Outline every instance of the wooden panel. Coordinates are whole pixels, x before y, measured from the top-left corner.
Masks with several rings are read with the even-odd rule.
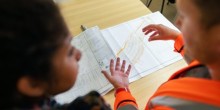
[[[81,32],[80,25],[85,25],[89,27],[91,27],[97,25],[102,29],[133,19],[145,15],[149,13],[151,13],[149,9],[145,7],[141,1],[137,0],[69,0],[60,4],[60,8],[62,9],[62,13],[67,23],[72,34],[76,35],[80,33]]]

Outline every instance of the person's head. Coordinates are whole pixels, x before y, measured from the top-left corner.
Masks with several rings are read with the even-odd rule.
[[[10,104],[15,104],[22,103],[22,101],[33,101],[46,96],[53,95],[63,92],[71,88],[75,82],[78,71],[78,62],[81,56],[81,52],[70,45],[71,36],[63,19],[56,4],[51,0],[0,0],[0,70],[1,74],[0,81],[0,106],[10,106]]]
[[[183,35],[186,49],[186,51],[188,51],[190,55],[201,62],[201,63],[209,65],[210,64],[220,64],[220,12],[220,5],[219,7],[220,1],[218,0],[177,0],[177,8],[179,15],[177,19],[176,23]]]

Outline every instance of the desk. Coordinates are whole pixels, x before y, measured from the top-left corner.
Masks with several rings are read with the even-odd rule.
[[[69,28],[73,35],[77,35],[81,32],[80,25],[82,24],[87,26],[90,27],[97,25],[102,29],[133,19],[147,14],[152,12],[140,1],[138,0],[67,0],[59,4],[62,13]],[[130,84],[130,89],[133,95],[136,99],[140,110],[143,110],[149,97],[153,94],[158,87],[162,83],[167,80],[169,76],[177,70],[185,66],[187,64],[182,60],[179,61],[169,66],[151,74],[140,79]],[[112,105],[113,108],[114,99],[113,90],[103,97]]]

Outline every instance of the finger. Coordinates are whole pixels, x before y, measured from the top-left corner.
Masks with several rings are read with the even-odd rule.
[[[150,29],[152,29],[157,30],[158,26],[156,24],[153,24],[149,25],[143,28],[142,31],[144,32]]]
[[[155,29],[151,29],[153,28],[146,30],[145,35],[146,35],[154,31],[155,31]]]
[[[108,74],[109,73],[103,70],[101,71],[109,82],[111,82],[111,76]]]
[[[156,31],[151,35],[149,36],[151,37],[156,36],[158,33],[159,35],[158,31]]]
[[[114,60],[112,58],[110,61],[110,71],[113,76],[114,70]]]
[[[158,35],[159,35],[158,31],[154,32],[149,38],[148,41],[159,40],[160,39]]]
[[[120,58],[118,57],[116,61],[115,71],[116,70],[120,70]]]
[[[131,68],[131,65],[129,65],[127,70],[125,74],[127,74],[129,76]]]
[[[126,62],[127,61],[123,60],[122,67],[121,66],[121,71],[124,72],[125,70],[125,66]]]

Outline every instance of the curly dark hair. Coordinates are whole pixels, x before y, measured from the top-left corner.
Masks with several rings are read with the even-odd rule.
[[[41,80],[48,81],[50,80],[52,64],[51,65],[51,60],[55,51],[59,48],[64,40],[68,34],[68,30],[66,25],[62,17],[58,8],[55,3],[51,0],[0,0],[0,56],[0,71],[1,75],[0,80],[0,104],[7,106],[7,101],[15,101],[17,89],[16,86],[17,80],[23,76],[29,76]]]

